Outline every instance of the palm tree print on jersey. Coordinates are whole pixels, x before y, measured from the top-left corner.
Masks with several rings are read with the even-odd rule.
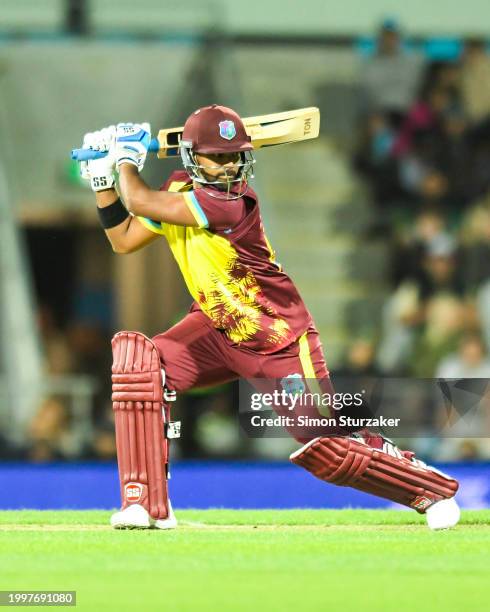
[[[229,339],[236,344],[252,339],[258,332],[263,331],[267,336],[265,341],[269,344],[274,345],[281,342],[287,338],[290,332],[289,324],[284,320],[278,317],[277,313],[263,293],[253,273],[238,261],[238,257],[234,256],[228,260],[221,274],[213,272],[208,277],[209,285],[206,289],[200,288],[198,292],[198,301],[202,310],[210,317],[216,327],[224,330]]]

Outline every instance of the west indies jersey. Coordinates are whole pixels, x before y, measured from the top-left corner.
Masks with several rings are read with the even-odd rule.
[[[161,188],[166,191],[182,193],[199,227],[180,226],[141,217],[137,217],[143,225],[152,231],[165,236],[182,273],[189,291],[195,301],[194,308],[200,308],[210,319],[214,327],[222,331],[230,344],[247,348],[262,354],[274,353],[289,345],[305,332],[311,323],[311,316],[292,281],[275,260],[275,254],[264,232],[257,196],[251,188],[240,199],[224,200],[209,195],[210,187],[195,189],[189,176],[185,171],[175,171]]]

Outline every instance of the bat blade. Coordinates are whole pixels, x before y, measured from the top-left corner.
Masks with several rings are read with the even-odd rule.
[[[320,119],[319,109],[315,107],[307,108],[261,116],[248,118],[244,121],[247,132],[251,137],[255,150],[267,146],[273,146],[306,140],[315,138],[319,135]]]
[[[315,138],[319,135],[320,119],[320,113],[318,108],[314,107],[305,108],[259,116],[249,117],[243,119],[247,134],[251,137],[252,143],[255,149],[301,141]],[[159,158],[173,157],[179,154],[179,148],[183,127],[161,129],[158,134],[159,149],[158,154]]]
[[[320,119],[319,108],[313,107],[306,108],[264,115],[244,118],[243,120],[247,133],[251,138],[254,149],[291,143],[315,138],[319,135]],[[159,158],[165,158],[178,156],[183,127],[161,129],[158,134],[158,138],[151,141],[149,151],[156,152]],[[71,154],[72,160],[83,161],[103,157],[108,153],[84,149],[74,149]]]

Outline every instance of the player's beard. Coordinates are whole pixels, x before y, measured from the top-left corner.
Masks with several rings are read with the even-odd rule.
[[[217,183],[214,183],[214,187],[222,191],[228,191],[232,188],[237,177],[238,171],[234,170],[233,171],[223,172],[213,177],[204,171],[202,173],[207,181],[211,182],[218,181]]]

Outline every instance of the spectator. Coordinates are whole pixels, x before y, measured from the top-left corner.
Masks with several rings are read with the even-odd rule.
[[[71,323],[66,330],[70,348],[74,356],[74,372],[78,374],[85,374],[94,378],[97,382],[97,390],[94,396],[93,412],[92,417],[96,425],[102,420],[104,415],[106,398],[111,396],[111,382],[107,372],[111,372],[111,363],[112,357],[108,347],[110,347],[110,339],[105,331],[98,325],[86,320],[78,320]]]
[[[364,103],[360,142],[354,160],[354,168],[368,180],[372,188],[374,201],[380,213],[372,230],[384,232],[390,223],[389,215],[392,202],[400,196],[400,188],[396,168],[396,163],[391,154],[398,129],[412,103],[417,86],[422,63],[418,56],[406,53],[401,47],[399,28],[394,20],[386,20],[380,27],[377,53],[367,61],[362,74],[362,99]]]
[[[54,314],[52,310],[49,306],[44,304],[39,307],[37,314],[38,325],[41,337],[44,356],[44,370],[46,374],[61,375],[72,372],[74,367],[73,354],[71,350],[65,334],[59,328],[55,320]]]
[[[480,124],[489,118],[490,114],[490,59],[486,52],[486,44],[484,40],[476,38],[472,38],[466,42],[461,75],[461,90],[463,102],[466,114],[474,126]]]
[[[412,352],[415,338],[415,327],[420,321],[420,312],[419,297],[416,284],[412,281],[402,283],[393,294],[385,302],[382,315],[382,334],[377,356],[377,365],[383,373],[393,375],[406,372],[407,365]]]
[[[472,174],[472,152],[468,132],[468,123],[461,107],[457,105],[453,105],[446,110],[442,118],[441,148],[439,155],[439,167],[447,179],[448,187],[449,203],[455,211],[461,211],[475,195],[475,187]]]
[[[424,324],[414,347],[412,356],[411,373],[418,377],[434,376],[438,364],[447,353],[455,350],[462,330],[465,326],[465,315],[464,304],[455,294],[438,294],[425,303]]]
[[[465,282],[468,291],[472,293],[476,291],[486,282],[490,280],[490,193],[470,210],[465,217],[461,232],[463,244],[463,265],[465,272]]]
[[[415,94],[420,75],[422,64],[421,58],[414,54],[407,53],[402,49],[399,25],[393,19],[387,19],[382,24],[379,31],[377,53],[369,59],[363,69],[362,83],[367,114],[380,112],[389,120],[391,125],[396,128],[400,123],[412,102]]]
[[[344,362],[344,366],[336,369],[335,376],[343,377],[360,376],[376,376],[378,373],[375,363],[375,348],[374,344],[370,339],[364,338],[359,338],[352,343],[347,352]]]
[[[428,66],[418,98],[411,107],[407,116],[393,145],[393,154],[399,161],[399,173],[401,186],[410,196],[438,206],[451,204],[456,210],[460,210],[467,202],[474,191],[473,180],[471,176],[471,160],[466,119],[464,115],[457,86],[458,69],[454,64],[437,62]]]
[[[447,235],[447,231],[445,218],[440,212],[429,209],[430,210],[424,210],[416,217],[414,222],[408,225],[400,235],[399,244],[395,245],[394,259],[393,278],[395,285],[399,285],[403,280],[417,278],[422,274],[424,258],[429,249],[431,244]]]
[[[462,301],[463,289],[458,273],[455,243],[448,235],[437,235],[428,245],[419,274],[415,274],[413,278],[405,280],[386,303],[383,314],[383,332],[377,358],[378,365],[384,373],[406,372],[415,350],[419,357],[413,360],[420,375],[430,375],[435,364],[434,360],[441,356],[440,351],[444,348],[451,348],[456,333],[466,322],[466,310]],[[432,370],[423,371],[423,364]]]
[[[475,38],[467,41],[465,48],[460,84],[461,95],[465,112],[470,124],[468,136],[472,147],[471,172],[470,180],[473,187],[472,194],[474,198],[480,197],[490,187],[490,59],[486,51],[486,44],[484,40]]]
[[[437,151],[438,137],[440,136],[442,115],[450,108],[451,102],[451,94],[447,89],[430,83],[425,86],[420,95],[410,108],[408,113],[401,127],[399,135],[393,147],[393,152],[396,157],[402,157],[412,150],[414,137],[419,133],[430,138],[423,141],[427,149],[431,151]],[[430,143],[434,146],[429,148]]]
[[[484,345],[481,338],[478,334],[472,333],[464,336],[460,343],[458,352],[450,354],[440,361],[435,375],[439,378],[483,378],[490,379],[490,358],[486,355]]]
[[[469,145],[471,149],[470,165],[468,175],[468,179],[471,189],[470,196],[473,200],[484,196],[490,189],[490,119],[469,131],[468,135]]]
[[[460,278],[458,266],[457,251],[457,245],[454,239],[447,234],[442,233],[434,237],[427,245],[427,251],[424,259],[422,272],[418,280],[420,296],[422,300],[426,300],[440,293],[452,294],[458,297],[462,297],[464,292],[464,286]]]
[[[388,216],[392,202],[399,196],[400,190],[397,172],[396,161],[391,154],[396,133],[385,116],[381,113],[371,113],[362,126],[358,146],[353,161],[354,168],[369,184],[371,188],[373,201],[378,209],[377,222],[385,229],[389,228],[390,221]]]
[[[28,458],[33,461],[50,461],[75,458],[79,456],[81,452],[76,433],[70,430],[70,418],[66,405],[61,398],[52,396],[46,399],[42,404],[30,424],[28,430]]]

